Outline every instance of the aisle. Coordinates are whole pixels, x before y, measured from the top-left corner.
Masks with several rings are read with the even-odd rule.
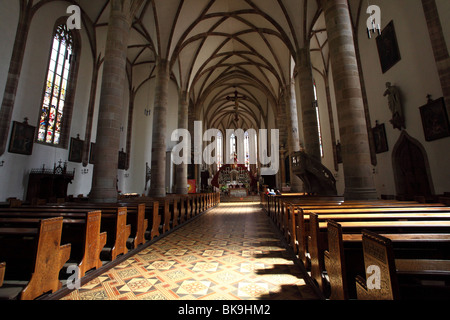
[[[224,203],[187,225],[148,247],[136,255],[87,284],[79,290],[73,292],[62,300],[241,300],[264,299],[302,300],[316,299],[313,290],[305,284],[300,268],[291,260],[274,230],[268,217],[262,210],[259,203]]]

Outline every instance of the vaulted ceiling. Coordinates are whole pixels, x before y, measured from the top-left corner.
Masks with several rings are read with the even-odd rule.
[[[159,58],[170,60],[172,77],[180,89],[187,91],[198,116],[202,113],[209,127],[224,128],[238,127],[246,129],[262,127],[267,119],[269,107],[276,114],[283,92],[287,88],[294,71],[295,64],[293,58],[298,50],[311,40],[311,51],[320,54],[316,57],[311,57],[317,69],[323,70],[328,66],[327,38],[319,0],[145,0],[136,14],[130,36],[128,54],[128,71],[131,88],[139,88],[141,84],[154,76],[155,61]],[[83,10],[85,24],[88,28],[94,58],[102,54],[102,47],[106,34],[110,8],[110,0],[75,0]],[[247,98],[239,103],[239,121],[235,122],[235,103],[226,99],[227,96],[233,96],[236,91]],[[359,3],[363,0],[352,0]]]

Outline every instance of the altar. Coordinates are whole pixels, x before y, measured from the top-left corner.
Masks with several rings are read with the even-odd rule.
[[[248,197],[252,189],[256,189],[256,185],[257,181],[252,176],[247,168],[243,165],[233,164],[235,165],[224,165],[214,177],[211,183],[215,187],[219,189],[223,192],[230,197],[235,198],[243,198]]]
[[[244,188],[229,188],[229,196],[232,197],[240,198],[247,197],[248,195],[248,190]]]

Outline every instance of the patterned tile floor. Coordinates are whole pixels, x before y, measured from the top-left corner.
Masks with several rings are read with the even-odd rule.
[[[300,269],[289,256],[273,228],[269,219],[258,203],[223,203],[218,207],[211,210],[202,216],[158,241],[124,262],[65,297],[61,300],[253,300],[260,299],[283,300],[313,300],[317,298],[312,289],[306,285]]]

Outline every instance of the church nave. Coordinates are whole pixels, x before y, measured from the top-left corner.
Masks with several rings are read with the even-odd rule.
[[[83,286],[80,290],[76,290],[61,300],[257,300],[261,299],[282,300],[305,300],[318,299],[313,289],[306,284],[301,267],[293,261],[293,257],[285,248],[275,228],[266,214],[257,202],[239,203],[223,203],[179,229],[147,247],[137,254]]]

